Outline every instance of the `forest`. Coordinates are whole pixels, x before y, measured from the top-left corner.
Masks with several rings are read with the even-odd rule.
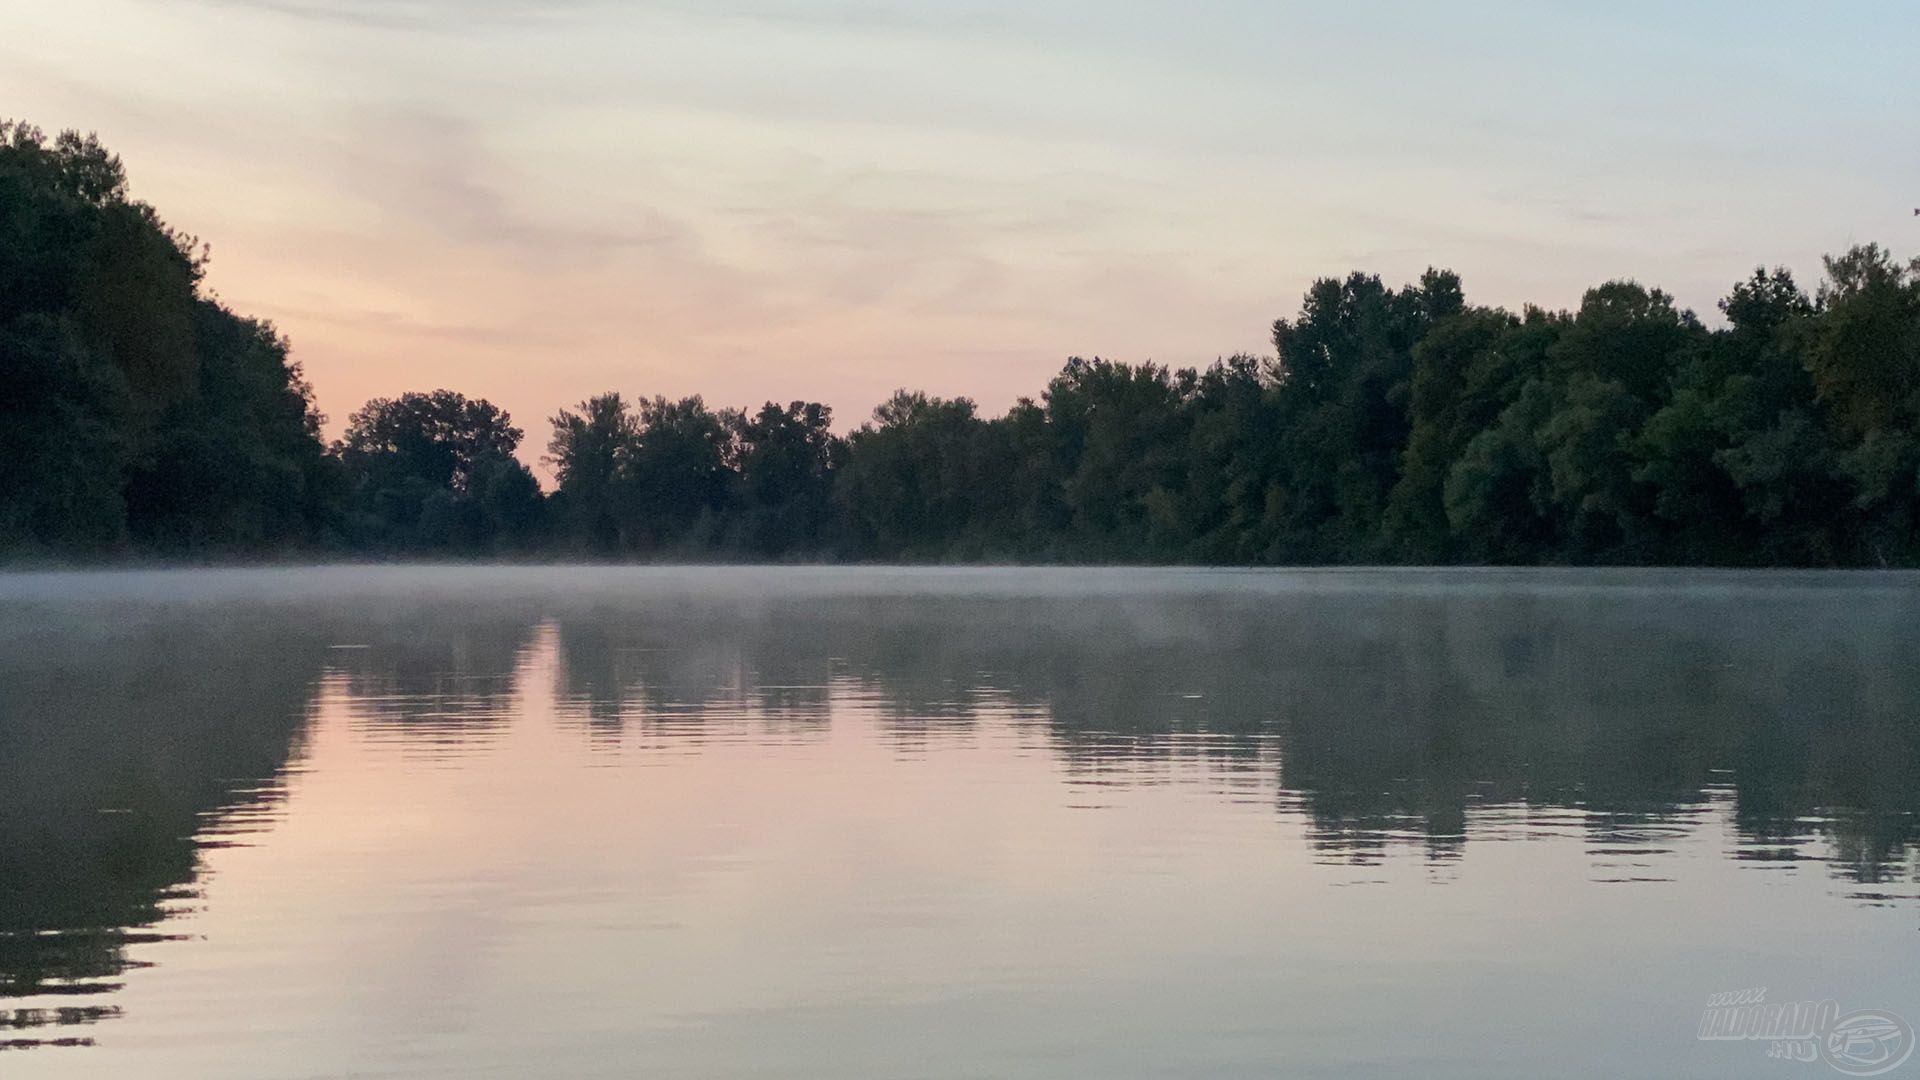
[[[1315,282],[1294,314],[1274,322],[1270,354],[1229,356],[1202,370],[1077,357],[1002,416],[983,416],[972,401],[901,390],[843,435],[826,404],[798,401],[743,409],[611,392],[556,410],[542,459],[554,478],[549,492],[519,456],[527,432],[493,404],[444,388],[367,401],[331,444],[289,342],[268,323],[230,310],[203,286],[208,250],[131,196],[123,163],[92,137],[0,122],[0,553],[13,560],[414,558],[1105,563],[1920,566],[1920,266],[1871,243],[1828,258],[1811,292],[1784,269],[1761,268],[1732,285],[1712,326],[1658,289],[1620,280],[1590,288],[1575,311],[1472,306],[1457,275],[1437,269],[1398,289],[1365,272]]]

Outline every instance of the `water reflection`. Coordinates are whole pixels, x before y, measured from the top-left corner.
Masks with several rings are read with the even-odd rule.
[[[1910,906],[1920,894],[1913,851],[1920,796],[1919,608],[1908,579],[1866,578],[1835,586],[1799,578],[1092,575],[1075,588],[991,575],[868,578],[769,574],[567,572],[504,578],[470,570],[395,589],[343,576],[291,589],[270,575],[221,593],[192,579],[68,592],[41,578],[0,597],[0,1043],[12,1048],[89,1042],[134,968],[167,960],[167,949],[128,950],[192,935],[208,848],[267,842],[320,700],[341,701],[351,737],[416,769],[461,769],[473,755],[503,754],[514,726],[542,716],[609,767],[664,767],[719,743],[795,749],[846,739],[916,761],[991,739],[1057,766],[1060,804],[1096,814],[1124,790],[1167,786],[1224,808],[1258,803],[1320,863],[1352,869],[1340,884],[1369,885],[1393,859],[1420,859],[1440,884],[1482,844],[1577,845],[1597,887],[1664,883],[1699,844],[1764,881],[1813,869],[1839,903]]]
[[[269,824],[323,658],[317,645],[277,619],[233,618],[213,624],[144,618],[62,621],[40,611],[12,610],[0,656],[0,969],[0,1042],[16,1048],[44,1042],[86,1043],[89,1035],[45,1036],[44,1029],[84,1026],[119,1015],[106,999],[128,972],[149,962],[129,959],[128,947],[168,939],[167,923],[199,902],[196,874],[201,850],[241,842]]]
[[[450,608],[372,624],[339,623],[335,635],[360,639],[333,645],[329,650],[328,689],[351,702],[353,728],[371,740],[394,743],[420,758],[457,757],[500,736],[513,720],[516,666],[535,629],[523,617],[489,618]]]

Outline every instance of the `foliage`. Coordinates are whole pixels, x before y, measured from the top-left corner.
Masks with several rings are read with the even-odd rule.
[[[200,292],[206,251],[164,224],[151,207],[130,199],[122,164],[93,138],[68,132],[51,139],[29,125],[0,121],[0,547],[29,552],[208,551],[281,551],[310,547],[328,536],[337,519],[337,464],[326,459],[310,390],[272,326],[238,316]]]
[[[1726,325],[1711,329],[1662,291],[1619,280],[1590,289],[1574,311],[1472,307],[1454,274],[1435,269],[1399,290],[1363,273],[1314,282],[1295,316],[1275,322],[1271,357],[1233,356],[1199,370],[1074,357],[1032,398],[989,418],[972,401],[901,390],[843,438],[821,402],[767,403],[753,413],[710,409],[701,398],[596,396],[552,417],[550,495],[517,456],[523,433],[493,404],[444,389],[367,402],[332,447],[323,446],[311,392],[278,332],[203,295],[206,252],[129,196],[122,164],[92,138],[0,123],[0,547],[37,553],[345,551],[419,555],[581,555],[600,558],[1120,561],[1255,564],[1359,563],[1920,565],[1920,268],[1870,244],[1831,258],[1812,296],[1785,270],[1758,269],[1719,304]]]
[[[407,393],[396,399],[375,399],[353,414],[334,452],[350,478],[353,508],[350,536],[354,543],[369,548],[461,553],[494,553],[526,547],[537,539],[544,506],[536,479],[513,455],[523,435],[506,414],[490,403],[445,389],[426,393]]]
[[[579,404],[577,413],[563,410],[555,416],[546,461],[554,468],[558,489],[554,497],[563,544],[594,554],[665,554],[704,549],[718,541],[717,524],[734,497],[737,478],[733,472],[735,415],[709,411],[699,396],[676,401],[657,396],[631,407],[618,393],[605,393]]]

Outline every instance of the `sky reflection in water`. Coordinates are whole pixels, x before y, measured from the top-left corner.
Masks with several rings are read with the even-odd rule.
[[[1749,987],[1920,1016],[1920,882],[1912,849],[1920,781],[1920,606],[1913,576],[1780,574],[390,568],[20,576],[0,580],[0,1034],[4,1076],[943,1075],[1751,1075],[1762,1049],[1694,1039],[1706,994]]]

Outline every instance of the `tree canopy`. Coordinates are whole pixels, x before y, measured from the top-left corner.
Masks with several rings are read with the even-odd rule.
[[[366,402],[331,446],[288,342],[269,324],[233,313],[201,288],[207,250],[130,196],[123,165],[92,138],[0,123],[0,550],[30,554],[314,553],[622,558],[1193,562],[1231,564],[1447,563],[1920,566],[1920,267],[1870,243],[1829,259],[1811,294],[1787,270],[1762,268],[1731,286],[1712,327],[1661,290],[1624,280],[1594,286],[1571,312],[1473,306],[1458,276],[1437,269],[1398,289],[1364,272],[1315,281],[1292,316],[1274,322],[1270,355],[1225,357],[1202,370],[1074,357],[1036,395],[988,417],[970,400],[901,390],[843,435],[826,404],[795,400],[742,411],[684,399],[603,393],[554,414],[546,447],[551,493],[520,458],[523,431],[492,403],[443,388]]]
[[[94,139],[69,132],[51,139],[29,125],[0,121],[0,546],[18,551],[116,551],[131,547],[170,553],[205,548],[292,549],[331,539],[338,523],[339,463],[324,453],[310,389],[272,325],[235,314],[200,290],[206,250],[168,227],[149,205],[130,199],[122,163]]]

